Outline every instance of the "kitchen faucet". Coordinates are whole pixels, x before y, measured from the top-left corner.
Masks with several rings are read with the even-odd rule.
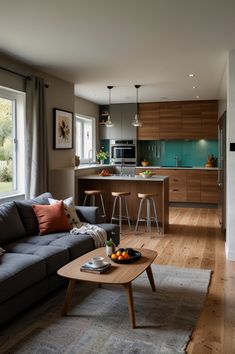
[[[176,167],[178,167],[179,160],[178,156],[174,156],[176,157],[173,159],[175,159]]]
[[[88,156],[89,164],[90,166],[93,158],[93,154],[94,150],[92,149],[91,148],[88,152]]]

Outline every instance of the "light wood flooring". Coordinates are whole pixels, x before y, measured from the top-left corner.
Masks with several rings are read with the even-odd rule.
[[[196,327],[192,335],[192,339],[187,348],[187,353],[194,354],[209,354],[213,353],[230,354],[235,354],[235,262],[230,262],[225,259],[225,239],[220,229],[217,212],[217,209],[197,208],[186,208],[170,207],[170,229],[168,234],[162,235],[157,234],[155,227],[151,235],[144,232],[144,227],[140,228],[138,234],[131,232],[125,227],[121,240],[122,247],[142,247],[157,250],[159,255],[154,263],[172,265],[181,267],[209,269],[213,270],[213,273],[208,295]]]

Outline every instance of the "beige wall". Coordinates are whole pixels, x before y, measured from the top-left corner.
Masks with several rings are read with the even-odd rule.
[[[45,79],[45,83],[49,85],[49,88],[45,88],[45,109],[48,131],[49,155],[49,169],[51,170],[59,168],[72,166],[72,159],[74,156],[74,149],[62,150],[53,150],[53,108],[57,108],[69,111],[74,113],[74,85],[44,73],[38,71],[30,66],[26,65],[7,56],[0,54],[0,66],[20,73],[27,76],[36,75]],[[0,86],[3,86],[22,91],[25,91],[25,80],[19,76],[0,70]],[[53,185],[53,181],[49,180],[49,189]]]

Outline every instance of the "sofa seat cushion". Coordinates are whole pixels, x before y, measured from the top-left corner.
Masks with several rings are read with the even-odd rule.
[[[59,233],[55,233],[42,236],[36,236],[26,237],[20,241],[36,245],[46,246],[48,245],[68,250],[70,255],[70,260],[74,259],[94,249],[94,242],[91,236],[81,234],[77,235],[73,235],[68,232],[61,232]]]
[[[37,256],[33,255],[20,254],[16,253],[6,253],[0,260],[0,282],[1,286],[0,297],[0,303],[6,300],[20,292],[36,283],[46,277],[46,263]]]
[[[39,226],[37,218],[33,210],[32,205],[38,204],[45,205],[49,205],[48,198],[52,198],[52,197],[51,193],[45,193],[35,198],[29,200],[19,201],[15,201],[15,203],[25,229],[27,235],[31,235],[39,233]]]
[[[64,249],[60,247],[51,246],[51,245],[44,246],[22,242],[17,242],[6,246],[7,252],[14,253],[24,254],[29,255],[33,255],[38,257],[46,262],[47,276],[57,272],[57,270],[70,261],[69,251],[68,249]]]
[[[16,205],[12,202],[7,202],[0,206],[0,246],[4,246],[4,245],[22,237],[26,236],[26,233],[18,212]]]

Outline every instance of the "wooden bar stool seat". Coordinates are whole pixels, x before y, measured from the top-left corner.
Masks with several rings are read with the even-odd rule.
[[[153,220],[156,224],[158,233],[160,233],[159,225],[158,221],[157,210],[154,198],[154,197],[158,196],[156,194],[148,193],[138,193],[138,198],[141,198],[140,202],[139,207],[137,220],[135,230],[136,231],[138,230],[138,226],[140,221],[144,221],[146,224],[146,231],[151,233],[151,223]],[[141,216],[142,212],[143,212],[142,208],[144,203],[146,203],[146,216],[142,217]],[[154,216],[151,216],[151,205],[152,207]]]
[[[101,217],[105,219],[106,218],[106,214],[104,204],[102,193],[102,190],[85,190],[84,192],[85,196],[83,205],[85,206],[87,201],[88,197],[90,197],[92,206],[96,206],[96,197],[97,195],[100,199],[102,211],[102,213]]]
[[[127,201],[127,197],[131,195],[131,193],[129,192],[125,192],[120,191],[116,192],[113,192],[111,193],[114,198],[113,209],[111,219],[111,224],[113,220],[117,220],[119,221],[120,233],[122,233],[122,221],[127,219],[129,227],[131,229],[130,217],[129,216]],[[119,202],[118,209],[118,213],[116,213],[116,207],[117,201]],[[125,206],[125,213],[124,215],[123,209]],[[124,206],[123,204],[122,202],[124,202]]]

